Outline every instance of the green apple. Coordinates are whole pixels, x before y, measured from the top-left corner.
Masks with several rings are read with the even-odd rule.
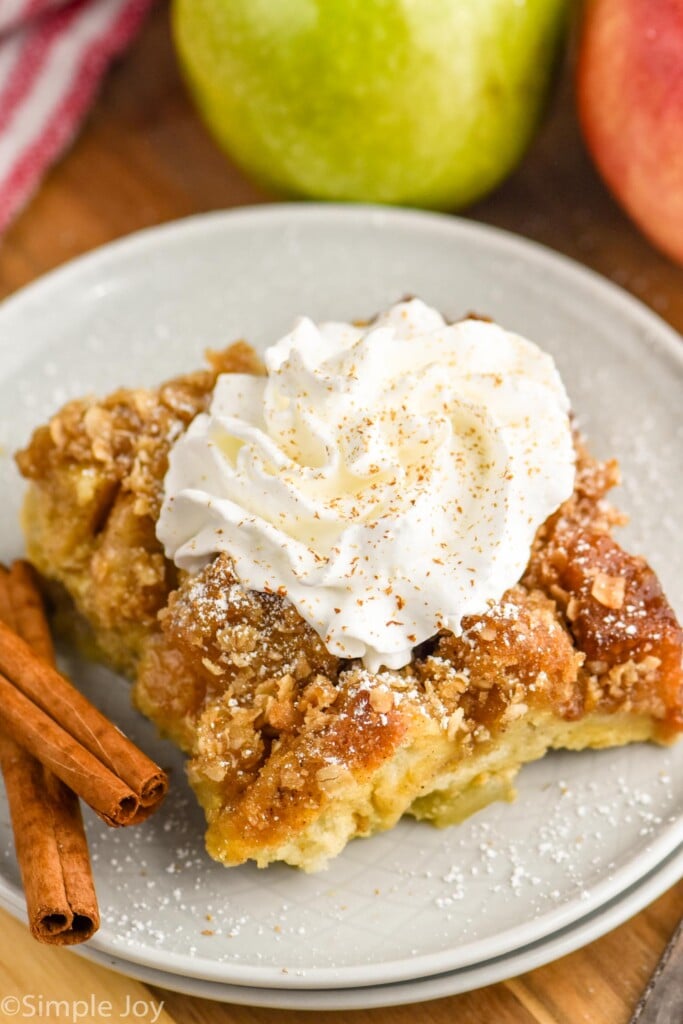
[[[567,0],[174,0],[173,30],[181,62],[203,118],[221,145],[248,172],[277,193],[326,199],[397,203],[452,209],[471,203],[497,185],[518,162],[532,136],[542,110],[566,22]]]

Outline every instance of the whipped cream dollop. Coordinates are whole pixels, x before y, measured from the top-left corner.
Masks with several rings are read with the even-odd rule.
[[[445,627],[458,634],[463,617],[486,612],[523,574],[537,527],[572,493],[575,471],[568,398],[552,358],[531,342],[492,323],[469,319],[449,326],[438,312],[418,300],[398,303],[366,326],[298,319],[291,332],[265,351],[266,376],[227,373],[218,378],[208,414],[199,414],[172,449],[157,533],[168,555],[179,567],[196,573],[219,552],[227,552],[244,587],[286,596],[336,656],[362,659],[369,669],[400,668],[411,660],[412,648]]]

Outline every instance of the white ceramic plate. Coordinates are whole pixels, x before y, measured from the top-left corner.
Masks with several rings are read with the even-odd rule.
[[[624,539],[651,559],[679,612],[683,609],[683,553],[678,541],[677,512],[683,498],[680,468],[683,349],[676,334],[626,294],[562,258],[506,234],[452,218],[385,209],[290,205],[196,218],[121,241],[51,274],[0,306],[0,494],[0,559],[22,550],[17,518],[22,488],[9,454],[68,396],[150,382],[198,364],[202,350],[244,335],[259,346],[283,332],[301,311],[323,319],[368,315],[407,293],[418,294],[453,318],[469,310],[484,312],[537,340],[556,357],[594,451],[619,455],[627,482],[619,501],[634,517]],[[202,818],[183,782],[181,759],[129,706],[126,683],[99,667],[66,659],[74,679],[123,727],[173,771],[173,793],[161,813],[137,830],[109,831],[93,818],[88,823],[104,923],[91,947],[134,963],[203,980],[270,988],[326,988],[384,984],[445,972],[508,954],[584,917],[652,871],[683,839],[683,747],[666,750],[643,746],[614,751],[555,755],[523,770],[517,805],[494,805],[462,826],[442,832],[408,820],[386,835],[353,843],[323,875],[307,877],[284,867],[224,869],[207,859],[201,843]],[[0,899],[16,910],[19,883],[4,806],[0,810]]]
[[[610,931],[655,899],[683,874],[683,846],[666,858],[652,873],[586,917],[538,942],[505,956],[441,975],[392,984],[341,989],[300,990],[264,989],[203,981],[136,965],[82,945],[74,951],[121,973],[131,975],[148,984],[222,1002],[282,1009],[328,1010],[357,1010],[415,1003],[438,999],[479,988],[526,972],[567,954]]]

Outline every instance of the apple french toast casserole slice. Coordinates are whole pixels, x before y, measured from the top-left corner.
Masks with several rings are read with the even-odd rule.
[[[320,869],[352,838],[392,827],[404,813],[444,826],[461,820],[495,800],[512,798],[518,768],[554,748],[608,747],[646,739],[668,744],[683,728],[683,634],[653,572],[641,558],[627,554],[612,536],[621,518],[604,497],[617,480],[616,464],[595,462],[577,439],[577,473],[573,496],[539,529],[526,573],[486,614],[466,619],[460,636],[444,630],[416,648],[409,666],[371,673],[359,661],[336,658],[285,597],[244,589],[225,553],[192,577],[167,562],[155,534],[170,446],[207,403],[218,372],[260,372],[259,359],[242,342],[211,357],[211,368],[151,390],[119,390],[107,399],[73,401],[36,432],[17,462],[29,485],[24,518],[29,558],[88,625],[100,656],[135,679],[134,701],[188,756],[188,778],[208,818],[207,850],[226,866],[253,860],[261,867],[279,859],[308,871]]]

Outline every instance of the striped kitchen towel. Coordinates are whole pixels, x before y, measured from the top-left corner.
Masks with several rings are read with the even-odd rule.
[[[6,227],[36,189],[44,173],[70,143],[94,99],[99,84],[111,60],[124,49],[134,36],[153,0],[0,0],[0,232]]]

